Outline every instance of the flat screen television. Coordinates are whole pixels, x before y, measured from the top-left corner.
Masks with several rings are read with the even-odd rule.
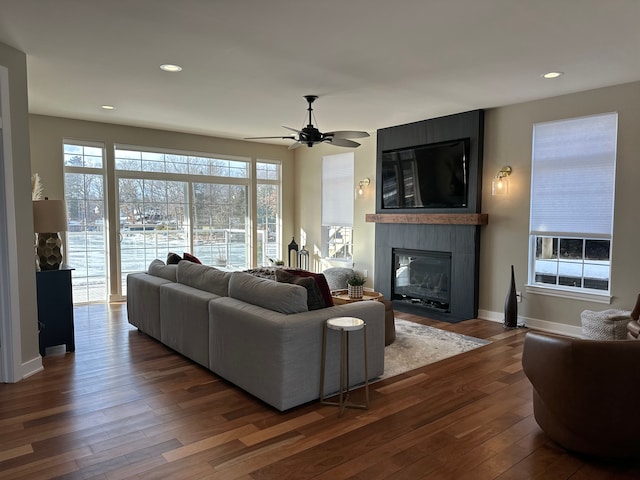
[[[469,163],[469,139],[466,138],[382,152],[381,167],[382,174],[381,205],[382,209],[445,209],[466,208],[468,203]]]

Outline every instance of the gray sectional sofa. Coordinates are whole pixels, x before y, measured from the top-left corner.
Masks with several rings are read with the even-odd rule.
[[[146,273],[129,274],[127,278],[127,305],[129,322],[140,330],[279,410],[285,410],[319,398],[321,349],[324,324],[329,317],[352,316],[363,319],[367,324],[368,375],[370,380],[380,376],[384,370],[385,316],[384,304],[377,302],[359,302],[308,311],[307,289],[301,285],[273,281],[242,272],[224,272],[211,267],[183,261],[175,265],[165,265],[161,260],[154,260]],[[339,383],[339,333],[329,330],[325,387],[326,394],[337,391]],[[355,385],[364,382],[363,337],[356,331],[350,340],[350,384]]]

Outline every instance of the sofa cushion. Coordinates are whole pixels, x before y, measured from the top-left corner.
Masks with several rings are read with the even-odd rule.
[[[257,277],[247,273],[241,272],[232,272],[229,282],[229,296],[245,302],[284,314],[293,314],[308,311],[307,300],[307,291],[304,287],[297,285],[285,283],[281,283]]]
[[[176,283],[177,271],[177,265],[165,265],[163,261],[158,259],[154,259],[149,265],[147,273],[153,276],[159,277]]]
[[[276,269],[275,276],[277,282],[293,284],[303,286],[307,291],[307,305],[309,311],[325,308],[325,302],[321,292],[314,278],[307,276],[296,275],[290,272],[280,269]]]
[[[230,273],[219,270],[213,267],[182,260],[177,266],[177,282],[201,290],[221,296],[227,296]]]
[[[297,276],[305,277],[309,277],[313,278],[317,285],[323,300],[324,307],[329,307],[334,305],[333,298],[331,294],[331,290],[325,277],[322,273],[316,273],[305,270],[299,269],[283,269],[287,272]]]

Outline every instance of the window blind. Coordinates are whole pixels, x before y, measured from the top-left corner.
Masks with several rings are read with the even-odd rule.
[[[535,124],[533,133],[530,228],[531,235],[571,236],[585,238],[611,238],[613,223],[617,130],[617,112]]]
[[[322,226],[344,226],[349,227],[353,226],[354,188],[354,153],[345,153],[322,157]]]

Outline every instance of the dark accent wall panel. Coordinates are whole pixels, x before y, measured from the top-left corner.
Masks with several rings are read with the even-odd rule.
[[[439,214],[451,213],[462,214],[479,214],[481,210],[482,184],[482,163],[484,124],[484,112],[479,110],[380,129],[377,133],[376,213]],[[390,299],[391,295],[393,269],[392,248],[451,252],[452,258],[451,291],[450,312],[443,312],[423,306],[394,301],[394,308],[408,311],[436,319],[455,322],[477,317],[478,307],[479,257],[480,225],[469,225],[376,223],[375,288]],[[403,209],[381,210],[382,179],[381,164],[383,151],[419,146],[463,138],[470,138],[468,204],[467,208],[445,209]]]
[[[396,126],[379,129],[377,133],[377,163],[376,190],[378,194],[376,200],[376,213],[479,213],[481,209],[482,156],[483,150],[484,116],[484,110],[477,110],[469,112],[462,113]],[[453,140],[470,138],[469,167],[469,189],[468,204],[467,208],[443,209],[431,209],[427,208],[383,210],[381,199],[382,185],[381,164],[383,151],[400,149]]]

